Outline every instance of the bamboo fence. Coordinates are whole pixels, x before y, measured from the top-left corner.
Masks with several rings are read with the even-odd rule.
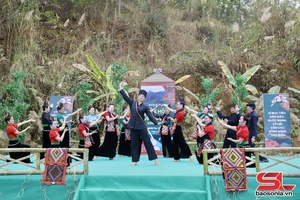
[[[45,153],[47,149],[43,148],[0,148],[0,160],[6,161],[4,163],[0,164],[0,175],[13,175],[40,174],[44,172],[43,168],[41,168],[41,164],[44,164],[44,159],[40,159],[40,153]],[[88,149],[76,148],[69,148],[68,151],[68,156],[77,161],[79,161],[67,167],[67,169],[66,173],[69,174],[83,174],[87,175],[89,173],[88,166]],[[30,152],[30,155],[17,159],[13,159],[8,156],[4,155],[8,152]],[[13,170],[5,167],[13,164],[17,163],[27,167],[29,169],[25,170]],[[23,160],[35,156],[36,158],[36,163],[24,163]],[[78,154],[76,153],[83,153],[83,159],[79,158],[73,154]],[[83,165],[83,170],[78,170],[74,168],[79,165]]]
[[[256,172],[247,172],[248,177],[249,176],[255,176],[260,172],[274,166],[281,164],[288,165],[286,166],[291,166],[297,169],[300,169],[300,166],[300,165],[296,165],[292,163],[288,162],[289,161],[296,158],[300,157],[300,147],[281,147],[279,148],[245,148],[245,152],[253,152],[255,156],[255,159],[250,158],[246,156],[246,159],[252,161],[248,163],[247,162],[247,166],[252,164],[255,163],[256,167]],[[204,175],[221,175],[223,171],[217,172],[219,171],[209,171],[208,166],[209,164],[213,166],[221,168],[221,165],[214,164],[218,159],[221,160],[220,154],[208,160],[208,153],[220,153],[220,149],[203,149],[202,154],[203,152],[203,165]],[[259,156],[262,156],[267,158],[270,160],[274,160],[275,162],[265,166],[266,167],[260,167],[260,163]],[[291,177],[300,177],[300,170],[297,174],[296,172],[283,173],[284,176]],[[278,155],[287,155],[287,151],[289,155],[286,159],[280,160],[272,156],[267,155],[267,154]]]

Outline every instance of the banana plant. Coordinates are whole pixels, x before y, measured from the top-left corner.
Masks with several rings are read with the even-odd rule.
[[[257,65],[253,67],[248,70],[243,74],[238,73],[236,76],[233,76],[225,63],[221,61],[218,62],[218,63],[222,70],[224,74],[227,78],[229,82],[229,88],[231,89],[233,97],[232,98],[234,102],[240,105],[247,99],[251,100],[252,101],[256,101],[259,99],[254,95],[258,94],[258,92],[256,88],[252,85],[246,84],[251,78],[259,69],[262,66],[258,65]],[[252,93],[252,95],[248,94],[248,92]]]
[[[91,68],[91,70],[84,66],[80,64],[73,64],[73,68],[74,67],[82,71],[87,73],[97,84],[98,82],[98,90],[87,90],[86,93],[93,94],[97,96],[91,100],[89,104],[92,104],[97,101],[102,100],[106,103],[113,101],[118,108],[117,111],[121,110],[122,105],[120,105],[124,102],[120,101],[119,102],[118,93],[118,84],[122,81],[123,77],[124,76],[129,74],[132,75],[139,75],[135,72],[129,71],[128,72],[126,67],[118,64],[114,64],[109,66],[106,71],[102,71],[97,65],[95,61],[93,59],[89,54],[86,54],[86,57]],[[129,90],[131,91],[135,91],[138,89],[134,88],[130,88]]]
[[[117,91],[114,88],[108,76],[106,75],[110,72],[107,72],[112,69],[109,67],[106,72],[102,71],[97,65],[95,61],[93,59],[89,54],[86,54],[86,57],[89,64],[92,70],[91,70],[80,64],[73,64],[74,67],[82,71],[87,73],[92,79],[98,83],[98,91],[92,90],[88,90],[87,93],[93,93],[97,95],[94,99],[91,100],[90,104],[92,104],[96,101],[97,101],[104,98],[105,102],[109,102],[113,98]]]

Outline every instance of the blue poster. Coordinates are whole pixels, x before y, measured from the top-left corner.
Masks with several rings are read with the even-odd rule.
[[[290,109],[289,98],[288,94],[263,94],[264,120],[265,143],[265,147],[291,147],[292,145],[291,131],[290,122]]]
[[[50,115],[55,119],[53,120],[57,120],[56,116],[57,116],[58,113],[57,108],[60,103],[62,103],[64,107],[64,114],[69,114],[73,112],[73,107],[74,97],[70,96],[51,96],[50,99],[50,104],[53,104],[53,108],[51,110]],[[67,124],[69,128],[69,138],[71,134],[71,122],[70,122]],[[68,121],[72,120],[72,117],[67,118],[67,122]]]

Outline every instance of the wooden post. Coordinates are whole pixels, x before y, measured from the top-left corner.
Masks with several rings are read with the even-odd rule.
[[[203,159],[203,163],[204,175],[208,175],[208,155],[206,150],[204,148],[202,152]]]
[[[260,152],[256,151],[254,152],[255,156],[255,160],[256,168],[256,172],[260,172],[260,166],[259,153]]]
[[[36,164],[37,170],[40,170],[40,152],[37,152],[35,153],[36,157]]]
[[[83,154],[85,155],[83,156],[84,162],[84,174],[87,175],[88,175],[89,171],[88,162],[89,155],[89,151],[87,150],[85,150]]]

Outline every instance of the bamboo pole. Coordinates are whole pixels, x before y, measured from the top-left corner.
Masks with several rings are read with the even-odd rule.
[[[8,160],[9,161],[4,164],[0,165],[0,174],[11,175],[16,174],[14,175],[24,174],[22,175],[33,174],[39,174],[43,173],[43,170],[40,170],[40,165],[44,163],[42,161],[45,159],[40,159],[40,153],[42,152],[46,152],[47,148],[0,148],[0,160],[4,160],[4,161]],[[87,175],[89,171],[88,170],[88,149],[76,148],[69,148],[68,151],[69,156],[80,161],[77,163],[72,165],[73,168],[74,167],[80,164],[84,164],[84,170],[67,170],[66,173],[69,174],[83,174]],[[22,162],[22,160],[29,158],[34,154],[32,154],[18,159],[14,159],[1,155],[6,152],[27,152],[34,153],[36,156],[36,166],[30,165],[26,163]],[[10,170],[6,168],[2,168],[5,166],[13,164],[13,163],[17,163],[34,169],[35,170]],[[81,159],[71,154],[73,153],[83,153],[84,157]],[[71,167],[67,168],[67,169],[71,168]]]
[[[85,173],[83,174],[87,175],[89,172],[88,162],[89,152],[88,151],[84,151],[83,153],[83,157],[85,161],[84,164],[84,171]]]
[[[283,163],[290,166],[300,169],[300,166],[295,165],[291,163],[285,161],[287,161],[293,159],[296,157],[299,157],[297,156],[293,156],[286,159],[282,160],[276,159],[278,158],[268,157],[268,158],[273,160],[278,161],[274,163],[266,166],[263,168],[260,169],[263,170],[279,164]]]
[[[261,154],[263,152],[272,152],[276,151],[277,153],[280,152],[284,152],[288,151],[296,153],[296,152],[300,153],[300,147],[281,147],[279,148],[245,148],[245,152],[254,152],[255,156],[255,161],[251,158],[246,157],[246,159],[250,160],[252,162],[247,163],[246,167],[247,166],[254,163],[256,164],[256,172],[260,172],[260,171],[268,168],[282,163],[288,165],[289,165],[298,169],[300,169],[300,167],[296,165],[290,163],[285,161],[287,161],[293,159],[300,156],[299,154],[295,155],[283,160],[283,161],[278,159]],[[204,149],[203,152],[203,165],[204,175],[210,175],[215,172],[209,172],[208,169],[207,154],[210,153],[219,153],[221,149]],[[263,168],[260,168],[259,154],[260,155],[261,155],[277,161],[276,163],[267,166]],[[300,173],[288,173],[289,174],[293,174],[290,176],[295,176],[300,177]],[[223,172],[216,172],[220,175]],[[287,173],[282,173],[286,176]],[[206,154],[206,159],[205,157]]]
[[[208,160],[207,162],[208,155],[206,149],[203,149],[202,153],[203,159],[203,163],[204,175],[208,175]]]

